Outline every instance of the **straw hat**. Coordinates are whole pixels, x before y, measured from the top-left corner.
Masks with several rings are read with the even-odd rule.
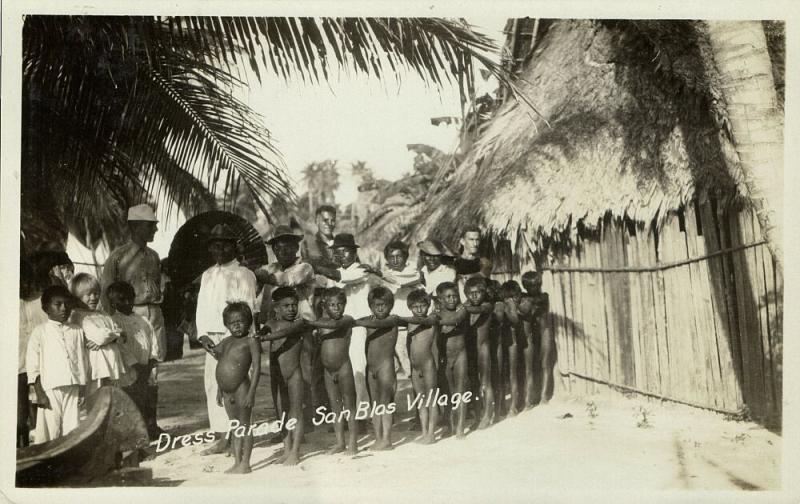
[[[128,209],[127,221],[141,221],[158,222],[158,221],[153,210],[149,205],[145,204],[141,204],[133,206]]]

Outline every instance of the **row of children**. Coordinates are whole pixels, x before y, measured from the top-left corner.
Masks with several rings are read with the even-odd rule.
[[[545,400],[551,379],[549,373],[552,345],[545,317],[548,311],[548,294],[541,292],[541,275],[530,271],[521,276],[526,294],[514,280],[500,285],[481,276],[467,279],[464,289],[466,300],[462,303],[456,282],[439,283],[432,297],[423,290],[412,290],[406,300],[411,316],[393,315],[394,294],[382,285],[369,290],[368,299],[371,315],[356,319],[344,314],[348,300],[343,289],[331,286],[322,295],[323,316],[311,321],[298,315],[298,295],[291,287],[280,287],[271,293],[276,318],[267,322],[258,333],[261,341],[270,341],[270,371],[279,417],[293,420],[294,428],[284,429],[284,464],[297,464],[304,428],[302,419],[303,381],[300,359],[302,338],[313,338],[320,347],[326,390],[332,411],[323,417],[333,422],[336,441],[329,453],[357,453],[356,411],[371,411],[376,440],[371,449],[391,449],[396,376],[394,357],[399,326],[407,329],[407,349],[410,359],[412,383],[422,432],[419,443],[433,444],[439,420],[439,406],[446,404],[449,432],[463,439],[466,428],[466,399],[471,394],[480,398],[471,404],[482,404],[478,428],[487,428],[504,412],[506,383],[510,385],[509,417],[523,408],[532,407],[538,398]],[[210,350],[218,359],[217,378],[228,414],[247,434],[233,438],[236,461],[230,472],[249,472],[249,457],[252,446],[250,423],[261,350],[248,335],[253,316],[245,303],[230,304],[223,314],[230,336]],[[358,405],[349,350],[352,327],[365,327],[368,334],[365,345],[370,405]],[[542,361],[534,363],[535,349]],[[345,421],[349,435],[345,440]]]
[[[84,398],[103,385],[121,386],[131,396],[145,419],[156,417],[148,399],[149,381],[159,350],[159,343],[148,320],[133,312],[134,290],[130,284],[120,281],[112,283],[106,293],[114,312],[111,316],[99,309],[101,288],[97,279],[85,272],[72,277],[69,289],[62,285],[52,285],[44,289],[41,296],[41,307],[48,319],[34,328],[27,343],[25,363],[32,402],[38,406],[33,442],[39,444],[65,435],[78,426]]]

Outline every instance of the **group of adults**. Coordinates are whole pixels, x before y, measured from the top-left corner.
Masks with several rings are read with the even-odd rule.
[[[336,233],[336,209],[330,206],[320,206],[315,213],[316,233],[305,235],[286,226],[277,226],[267,242],[276,260],[252,272],[238,261],[237,236],[226,224],[216,225],[208,235],[206,245],[214,262],[201,276],[195,316],[196,332],[202,344],[208,348],[220,342],[225,334],[222,313],[228,303],[246,302],[260,323],[267,321],[271,311],[271,291],[284,285],[295,289],[299,299],[299,314],[307,319],[321,316],[321,290],[334,285],[344,288],[348,296],[347,314],[357,317],[369,315],[366,291],[384,275],[395,282],[396,290],[414,285],[414,271],[423,287],[431,293],[439,283],[482,274],[489,276],[492,262],[479,257],[480,230],[476,227],[465,230],[460,241],[462,251],[455,255],[442,242],[427,240],[419,244],[423,266],[410,265],[412,272],[404,280],[402,267],[392,267],[392,258],[387,255],[384,269],[359,262],[358,245],[353,234]],[[150,206],[142,204],[128,209],[129,241],[113,250],[104,264],[101,277],[103,288],[118,280],[129,282],[135,290],[134,311],[149,321],[163,350],[167,347],[161,304],[163,300],[161,262],[156,251],[148,247],[157,230],[158,219]],[[210,353],[206,356],[204,379],[208,417],[211,431],[217,433],[218,440],[203,453],[222,453],[227,447],[228,417],[223,407],[217,404],[216,362]],[[321,363],[312,338],[304,338],[301,365],[306,387],[304,415],[309,420],[315,408],[326,401]],[[366,361],[363,349],[366,338],[365,328],[354,328],[350,353],[355,376],[358,401],[368,401],[365,373]],[[155,414],[158,400],[158,374],[156,365],[149,379],[148,410],[154,412],[146,420],[151,438],[160,433]],[[62,262],[67,270],[71,264],[63,252],[57,254],[43,267],[49,275],[47,281],[68,283],[69,271],[62,270]],[[35,309],[25,304],[29,321],[22,320],[20,348],[25,344],[23,332],[37,323]],[[404,342],[399,339],[397,347],[400,365],[407,373],[410,368]],[[27,389],[20,388],[20,397],[27,396]],[[451,265],[439,267],[448,257]],[[109,308],[104,295],[103,306]],[[405,261],[409,257],[405,247]]]

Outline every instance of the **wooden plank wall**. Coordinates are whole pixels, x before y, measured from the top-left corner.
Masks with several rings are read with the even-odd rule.
[[[782,280],[775,274],[771,254],[765,245],[740,248],[761,241],[760,230],[752,210],[728,206],[723,212],[714,201],[705,201],[669,215],[656,236],[650,228],[626,226],[622,221],[606,219],[599,235],[584,239],[575,250],[552,257],[551,267],[592,268],[651,267],[703,257],[732,247],[738,249],[671,268],[641,272],[602,272],[545,271],[543,288],[551,294],[551,324],[555,335],[562,388],[576,394],[596,392],[596,380],[695,405],[731,412],[747,408],[755,419],[781,421],[782,378]]]

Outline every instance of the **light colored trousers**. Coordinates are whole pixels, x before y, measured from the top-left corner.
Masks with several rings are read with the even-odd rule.
[[[207,353],[205,358],[204,381],[207,403],[207,411],[211,431],[216,432],[227,432],[229,423],[227,414],[224,406],[217,406],[217,399],[218,387],[216,379],[216,371],[217,361],[214,357]],[[215,345],[220,343],[224,339],[225,333],[212,333],[207,334],[208,336]]]
[[[367,359],[366,358],[366,339],[367,335],[366,328],[362,327],[352,327],[351,338],[349,349],[349,355],[353,371],[356,393],[356,409],[360,403],[364,402],[369,403],[369,397],[367,385],[366,374]]]
[[[34,443],[37,444],[52,440],[67,434],[78,426],[80,415],[79,402],[79,385],[68,385],[50,389],[45,391],[50,403],[51,409],[38,408],[36,426],[34,432]]]

